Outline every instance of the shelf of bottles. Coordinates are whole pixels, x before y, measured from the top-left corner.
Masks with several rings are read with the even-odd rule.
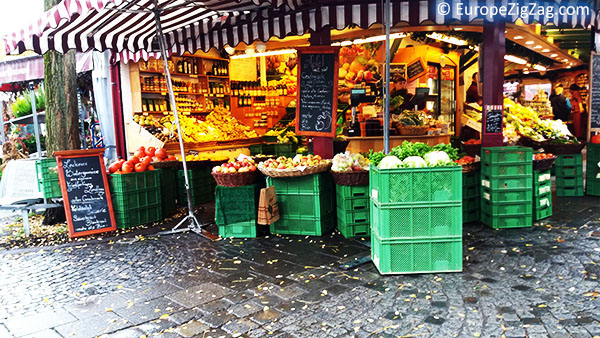
[[[231,92],[233,97],[237,97],[237,107],[274,107],[281,106],[281,96],[287,96],[287,86],[283,85],[269,86],[261,86],[259,81],[241,82],[235,82],[231,81]]]

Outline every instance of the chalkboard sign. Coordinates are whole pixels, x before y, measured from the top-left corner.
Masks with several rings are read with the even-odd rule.
[[[400,78],[402,78],[405,82],[407,77],[406,74],[406,64],[404,63],[390,63],[390,82],[394,82]]]
[[[592,131],[600,131],[600,54],[592,53],[591,67],[590,74],[590,79],[591,86],[589,98],[590,102],[590,107],[589,130]]]
[[[418,59],[414,60],[407,64],[406,71],[407,75],[407,79],[409,82],[425,74],[426,72],[425,65],[422,59],[418,58]]]
[[[59,179],[63,197],[70,238],[117,230],[116,226],[103,158],[104,149],[60,151],[54,153],[57,160]]]
[[[298,50],[299,59],[298,66],[298,83],[296,117],[296,134],[301,135],[313,136],[334,137],[336,132],[335,122],[337,109],[338,67],[338,54],[339,48],[326,46],[315,46]]]
[[[502,124],[503,114],[502,105],[486,105],[485,108],[485,112],[484,116],[485,120],[485,133],[490,134],[502,134]]]

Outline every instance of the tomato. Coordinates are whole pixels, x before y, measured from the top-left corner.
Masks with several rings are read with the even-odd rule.
[[[147,170],[151,171],[156,169],[151,165],[148,165],[147,167]]]
[[[140,157],[136,156],[134,156],[128,160],[131,162],[133,162],[133,164],[136,164],[140,162]]]
[[[155,155],[156,148],[154,147],[148,147],[145,152],[147,156],[150,156],[151,157]]]
[[[138,152],[139,151],[145,152],[145,148],[146,147],[142,146],[138,148]]]
[[[109,166],[109,171],[110,173],[114,173],[119,170],[120,170],[122,166],[122,162],[118,161],[113,163]]]
[[[169,155],[167,158],[168,161],[175,161],[178,159],[173,155]]]
[[[159,158],[160,159],[164,159],[168,157],[168,155],[165,149],[164,148],[160,148],[155,151],[155,156]]]
[[[144,150],[139,150],[134,153],[135,158],[136,157],[141,158],[145,156],[146,156],[146,154]]]
[[[141,172],[145,171],[147,166],[146,165],[145,163],[139,163],[135,164],[135,172]]]
[[[591,143],[596,144],[600,144],[600,134],[598,134],[594,135],[591,139]]]
[[[121,171],[125,174],[133,172],[134,166],[134,164],[132,162],[128,161],[123,164]]]
[[[148,156],[147,156],[143,158],[142,158],[140,162],[145,164],[147,165],[151,163],[152,161],[152,157]]]

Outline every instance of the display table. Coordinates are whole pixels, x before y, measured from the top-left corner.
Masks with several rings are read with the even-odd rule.
[[[383,136],[372,136],[370,137],[349,137],[348,140],[350,142],[346,149],[352,153],[360,153],[369,152],[369,150],[378,151],[383,150],[384,142]],[[447,134],[414,136],[390,136],[390,148],[401,145],[403,141],[418,142],[426,143],[431,146],[442,143],[450,143],[450,137],[452,133]]]

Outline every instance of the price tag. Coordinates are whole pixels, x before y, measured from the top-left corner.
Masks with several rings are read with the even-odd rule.
[[[373,197],[376,201],[378,198],[378,190],[372,189],[371,193],[372,199]]]
[[[486,180],[482,180],[482,186],[489,188],[490,188],[490,181]]]
[[[489,193],[485,192],[483,194],[484,199],[489,200],[490,200],[491,197]]]

